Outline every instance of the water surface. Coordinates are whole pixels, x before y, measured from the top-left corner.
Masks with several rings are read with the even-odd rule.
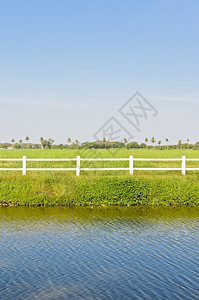
[[[199,299],[199,208],[133,208],[129,207],[93,208],[47,208],[1,207],[0,215],[0,299],[106,299]]]

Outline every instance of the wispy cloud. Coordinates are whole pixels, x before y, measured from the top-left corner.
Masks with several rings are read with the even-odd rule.
[[[77,99],[78,98],[68,98],[64,96],[60,96],[59,94],[42,94],[34,97],[0,97],[0,104],[3,104],[9,106],[14,105],[25,108],[34,108],[39,109],[44,108],[49,110],[49,109],[53,108],[70,109],[70,108],[75,109],[81,107],[83,108],[96,107],[96,102],[95,98],[83,98],[81,97]]]
[[[157,95],[155,96],[150,97],[155,100],[169,101],[182,102],[186,102],[190,103],[199,104],[199,94],[186,94],[182,95],[176,95],[160,96],[162,95],[158,96]]]
[[[70,75],[86,75],[91,74],[95,71],[93,70],[65,70],[64,73]]]
[[[1,74],[0,75],[0,86],[3,85],[18,86],[24,86],[28,87],[32,86],[32,80],[27,79],[25,78],[19,77],[21,76],[9,76]]]

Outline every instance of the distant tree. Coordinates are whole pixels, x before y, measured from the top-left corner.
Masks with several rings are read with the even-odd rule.
[[[22,140],[20,138],[19,143],[22,149]]]
[[[128,144],[128,148],[130,149],[131,148],[140,148],[139,144],[136,142],[132,142]]]
[[[71,145],[71,139],[69,138],[68,137],[67,142],[69,144],[69,148]]]
[[[42,136],[40,139],[41,145],[41,149],[44,149],[44,138]]]
[[[124,143],[126,146],[127,149],[127,144],[128,142],[126,138],[124,138]]]
[[[15,141],[13,138],[11,141],[12,144],[16,142]]]
[[[28,135],[25,139],[28,144],[29,139]],[[27,149],[28,147],[30,145],[27,145]]]
[[[51,149],[54,142],[55,141],[51,138],[50,137],[47,141],[46,139],[46,143],[47,145],[46,146],[50,149]]]
[[[107,142],[105,138],[103,138],[104,149],[105,147],[106,149],[106,144]]]
[[[199,150],[199,142],[196,142],[194,146],[193,147],[194,150]]]
[[[188,137],[187,139],[188,147],[189,150],[189,141],[190,141]]]
[[[51,149],[54,142],[55,141],[51,138],[47,139],[44,139],[42,136],[40,139],[41,145],[41,149],[46,149],[47,148]]]
[[[159,139],[158,143],[159,147],[161,145],[161,141]]]
[[[141,143],[140,146],[140,148],[146,148],[146,143]]]
[[[178,142],[179,149],[181,149],[182,143],[182,141],[180,139]]]
[[[167,137],[165,140],[167,144],[167,149],[168,151],[168,146],[169,140]]]
[[[154,150],[154,146],[155,142],[156,142],[154,137],[152,137],[151,142],[153,144],[153,148]]]
[[[79,141],[77,140],[74,142],[76,143],[76,147],[79,148]]]
[[[144,140],[146,144],[147,144],[149,140],[147,139],[149,138],[145,138],[145,140]]]

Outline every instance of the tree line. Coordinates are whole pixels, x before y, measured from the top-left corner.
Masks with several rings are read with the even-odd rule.
[[[50,138],[47,139],[42,137],[40,139],[40,143],[31,143],[29,137],[27,136],[24,141],[21,138],[18,142],[12,139],[10,143],[0,143],[0,148],[4,148],[27,149],[64,149],[68,148],[69,149],[100,149],[119,148],[123,148],[130,149],[135,148],[158,149],[162,150],[167,149],[167,150],[172,149],[199,149],[199,141],[195,144],[190,144],[188,137],[184,143],[180,138],[176,144],[171,145],[169,139],[167,138],[163,141],[160,140],[156,141],[155,137],[150,138],[152,139],[145,138],[143,142],[139,143],[135,141],[129,143],[125,137],[122,142],[114,141],[108,141],[105,139],[92,142],[84,142],[80,143],[77,139],[72,141],[71,137],[67,139],[65,144],[55,144],[54,139]]]

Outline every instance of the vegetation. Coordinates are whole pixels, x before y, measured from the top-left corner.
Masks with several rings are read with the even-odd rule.
[[[186,176],[182,176],[180,171],[163,171],[151,172],[135,171],[133,176],[128,174],[128,171],[81,171],[81,177],[76,177],[74,171],[60,172],[27,172],[27,176],[22,176],[20,172],[1,172],[0,173],[0,204],[5,205],[49,206],[92,205],[90,206],[99,205],[199,205],[199,173],[188,171]],[[82,157],[113,157],[111,150],[103,149],[92,149],[88,150],[70,149],[62,149],[64,150],[53,149],[40,150],[35,149],[17,150],[10,151],[6,150],[0,150],[0,158],[21,158],[24,154],[29,158],[73,158],[78,155]],[[183,154],[190,158],[199,157],[199,151],[181,150],[162,150],[162,151],[150,149],[130,149],[122,148],[114,153],[115,157],[128,157],[132,154],[135,157],[143,157],[180,158]],[[88,162],[81,162],[81,166],[89,167],[93,166],[112,167],[128,167],[128,161],[122,161]],[[75,167],[75,162],[28,162],[27,167]],[[180,167],[180,162],[150,162],[135,162],[134,166],[165,166]],[[0,166],[9,167],[21,167],[21,162],[11,162],[0,162]],[[189,162],[188,166],[198,166],[198,162]]]
[[[87,176],[77,177],[73,174],[66,174],[54,173],[49,174],[45,173],[35,174],[32,173],[27,176],[12,174],[0,176],[0,204],[5,205],[47,206],[65,206],[78,205],[82,206],[89,205],[199,205],[198,195],[199,189],[199,175],[189,175],[183,178],[176,174],[159,176],[155,175],[151,176],[138,175],[133,177],[128,175],[106,176]]]
[[[160,139],[157,144],[155,146],[156,141],[154,136],[151,139],[145,138],[143,142],[139,144],[137,141],[132,142],[128,142],[126,138],[123,139],[123,142],[113,141],[109,141],[104,138],[102,140],[98,140],[93,142],[84,142],[80,143],[77,139],[73,142],[70,137],[67,139],[66,144],[55,144],[55,142],[52,138],[46,139],[42,137],[40,139],[40,144],[36,143],[29,143],[30,138],[27,136],[24,144],[21,138],[17,144],[13,138],[10,143],[0,143],[0,149],[6,149],[11,146],[17,149],[78,149],[105,149],[116,148],[120,149],[124,148],[131,149],[156,149],[163,150],[168,149],[166,150],[179,149],[188,149],[199,150],[199,142],[192,144],[189,143],[189,139],[187,138],[185,144],[180,139],[177,144],[169,145],[169,139],[167,138],[165,139],[165,143],[164,145]],[[149,146],[148,143],[150,140],[151,144]]]

